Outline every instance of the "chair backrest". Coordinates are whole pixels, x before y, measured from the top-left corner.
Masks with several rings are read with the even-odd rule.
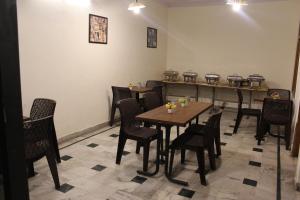
[[[292,111],[293,106],[293,102],[290,100],[281,99],[277,99],[265,98],[264,100],[262,114],[262,120],[263,120],[272,124],[286,124],[291,122],[292,118],[292,114],[293,110]]]
[[[243,99],[243,95],[241,90],[239,89],[237,89],[238,99],[238,110],[242,109]]]
[[[207,122],[205,127],[209,129],[220,130],[220,122],[222,114],[222,111],[221,111],[217,113],[212,115]]]
[[[161,103],[161,99],[160,98],[156,92],[149,92],[145,94],[144,95],[144,107],[145,111],[148,111],[158,107],[162,105]]]
[[[146,85],[146,87],[152,88],[156,86],[163,86],[163,82],[162,81],[152,80],[147,80]]]
[[[285,89],[269,89],[267,93],[268,96],[270,96],[274,93],[278,93],[280,97],[280,99],[290,100],[290,91]]]
[[[132,94],[130,89],[127,87],[120,87],[112,86],[113,100],[114,104],[115,103],[123,99],[125,99],[132,98]]]
[[[25,158],[27,160],[37,160],[44,156],[50,145],[48,137],[52,130],[53,115],[49,116],[35,120],[31,120],[24,122],[23,127],[24,132]]]
[[[152,89],[152,91],[156,93],[159,98],[160,102],[160,105],[163,105],[164,103],[163,90],[163,86],[154,86]]]
[[[142,113],[142,112],[141,108],[136,99],[132,98],[128,98],[130,99],[124,99],[120,101],[119,108],[121,116],[121,129],[125,128],[126,127],[130,127],[136,125],[136,121],[135,118],[137,115]]]
[[[35,98],[31,108],[30,115],[31,120],[33,120],[43,118],[50,116],[53,116],[55,111],[56,103],[55,101],[51,99],[41,98]]]

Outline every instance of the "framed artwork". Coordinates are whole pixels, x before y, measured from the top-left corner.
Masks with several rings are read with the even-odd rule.
[[[89,43],[96,43],[103,44],[107,44],[108,30],[108,18],[91,14],[89,14]]]
[[[147,47],[150,48],[157,48],[157,29],[149,27],[147,27]]]

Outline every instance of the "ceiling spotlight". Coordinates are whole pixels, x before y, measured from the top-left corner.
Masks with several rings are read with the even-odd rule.
[[[135,0],[135,2],[130,3],[128,9],[130,11],[132,11],[136,14],[140,13],[140,9],[142,9],[146,7],[144,4],[138,2],[138,0]]]

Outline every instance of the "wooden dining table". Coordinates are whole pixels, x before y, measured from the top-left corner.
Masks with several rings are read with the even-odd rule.
[[[184,185],[188,185],[188,183],[183,181],[177,180],[171,177],[168,172],[169,162],[169,152],[170,138],[171,130],[172,126],[179,126],[184,127],[188,124],[193,120],[199,117],[203,113],[211,108],[213,105],[212,103],[198,102],[189,102],[185,107],[181,107],[178,103],[175,112],[171,113],[168,113],[165,105],[159,107],[136,116],[137,120],[153,124],[155,124],[157,129],[160,131],[161,127],[165,127],[166,131],[165,142],[165,150],[160,153],[165,159],[165,174],[169,181],[179,184]]]

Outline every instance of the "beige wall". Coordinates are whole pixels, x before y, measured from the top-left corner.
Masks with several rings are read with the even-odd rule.
[[[18,9],[21,71],[23,107],[24,113],[28,115],[33,99],[37,97],[45,97],[57,100],[57,108],[55,118],[55,122],[59,138],[71,133],[85,129],[108,121],[109,117],[111,89],[111,85],[127,86],[129,82],[136,82],[159,78],[166,65],[166,36],[165,31],[167,23],[167,8],[153,1],[147,1],[147,8],[139,15],[135,15],[127,10],[129,1],[113,0],[92,0],[91,5],[85,5],[89,0],[18,0]],[[94,44],[88,44],[88,13],[108,17],[109,21],[108,38],[108,45]],[[146,26],[158,27],[158,49],[153,49],[146,48]]]
[[[234,13],[228,5],[195,7],[186,7],[172,8],[168,10],[168,33],[169,31],[167,54],[167,68],[171,68],[179,71],[180,73],[187,70],[197,71],[202,79],[206,72],[216,72],[220,74],[226,79],[227,75],[237,73],[245,77],[253,73],[258,73],[263,75],[266,79],[270,87],[276,87],[290,89],[294,64],[296,44],[296,40],[300,15],[300,0],[289,0],[287,1],[280,1],[250,4],[240,13]]]

